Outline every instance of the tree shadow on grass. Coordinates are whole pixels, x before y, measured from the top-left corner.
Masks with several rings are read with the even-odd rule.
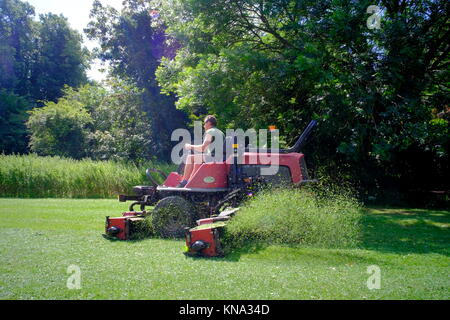
[[[411,209],[404,209],[386,208],[380,209],[374,208],[369,210],[369,213],[364,215],[362,219],[362,235],[361,248],[383,252],[403,254],[415,253],[416,254],[435,253],[450,256],[450,211]]]
[[[254,254],[264,250],[265,249],[270,246],[268,244],[264,243],[253,242],[249,242],[240,247],[226,250],[226,255],[224,258],[225,261],[234,262],[238,262],[240,259],[242,255],[250,254]]]

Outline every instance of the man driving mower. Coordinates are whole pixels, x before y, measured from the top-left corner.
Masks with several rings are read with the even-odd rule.
[[[180,188],[184,188],[187,184],[189,180],[195,173],[200,167],[204,163],[209,163],[214,162],[215,151],[213,145],[213,141],[218,141],[223,142],[225,138],[224,133],[216,127],[217,125],[217,121],[215,117],[209,114],[204,120],[205,138],[204,136],[203,144],[199,145],[186,144],[184,147],[187,150],[192,150],[195,152],[200,152],[200,153],[189,155],[187,156],[184,170],[184,174],[181,183],[176,187]]]

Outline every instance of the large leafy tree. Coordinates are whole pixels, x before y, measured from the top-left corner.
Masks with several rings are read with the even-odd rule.
[[[24,98],[5,89],[0,89],[0,151],[7,150],[12,153],[20,153],[27,149],[27,133],[25,123],[27,116],[26,111],[29,110],[29,102]]]
[[[174,59],[165,59],[156,74],[165,91],[176,93],[179,97],[178,106],[190,112],[201,110],[213,111],[230,126],[265,126],[275,122],[287,137],[287,142],[292,141],[311,118],[320,119],[320,127],[314,144],[307,149],[322,166],[328,164],[329,173],[342,176],[344,167],[367,188],[402,183],[404,188],[432,188],[449,186],[442,177],[448,174],[449,139],[448,135],[449,73],[449,27],[450,5],[448,1],[425,0],[419,1],[397,0],[383,1],[313,0],[238,0],[234,1],[206,0],[163,1],[161,12],[163,20],[169,25],[168,34],[178,40],[183,46]],[[380,20],[380,28],[372,29],[372,19]],[[377,5],[375,12],[369,9],[370,5]]]
[[[88,50],[82,46],[82,36],[75,30],[70,27],[66,18],[61,15],[50,14],[40,15],[40,22],[37,26],[37,32],[38,36],[35,41],[36,47],[33,66],[31,71],[32,97],[37,100],[56,101],[62,94],[62,90],[65,85],[77,87],[87,82],[85,70],[88,68],[89,54]]]
[[[0,152],[15,153],[25,152],[27,148],[27,136],[25,122],[27,116],[26,111],[30,109],[30,102],[27,98],[30,92],[30,80],[29,75],[32,62],[32,57],[34,50],[32,41],[34,29],[34,25],[32,19],[34,15],[34,9],[28,4],[20,1],[2,0],[0,3]]]
[[[57,103],[51,101],[47,102],[44,107],[36,108],[30,112],[31,116],[26,123],[31,134],[30,144],[31,150],[40,155],[55,155],[79,159],[86,156],[88,133],[87,129],[93,121],[85,106],[81,101],[73,100],[63,97],[57,101]]]
[[[0,103],[0,113],[2,117],[2,135],[0,135],[0,152],[17,152],[22,153],[27,152],[28,141],[26,132],[25,121],[29,115],[25,112],[36,106],[42,105],[41,100],[56,101],[62,94],[62,88],[66,85],[77,86],[87,82],[85,71],[87,67],[88,57],[88,51],[82,47],[81,35],[70,27],[67,21],[64,17],[51,14],[41,15],[39,21],[34,21],[34,8],[26,2],[18,0],[0,0],[0,88],[3,99]]]
[[[26,2],[15,0],[2,0],[0,3],[0,88],[6,89],[22,96],[27,96],[29,93],[30,82],[29,75],[32,63],[32,57],[34,50],[33,44],[34,30],[33,18],[34,14],[34,8]]]
[[[92,158],[101,160],[108,159],[131,161],[136,163],[153,158],[152,149],[151,126],[148,120],[148,115],[143,109],[143,101],[142,90],[126,81],[112,78],[108,80],[109,90],[100,103],[91,109],[91,114],[94,120],[90,135],[89,148],[89,153]],[[95,87],[91,87],[91,91]]]
[[[162,95],[155,77],[155,72],[163,56],[172,57],[177,46],[175,43],[170,44],[165,33],[165,27],[156,23],[157,15],[152,13],[152,9],[148,2],[135,0],[126,0],[124,9],[120,12],[109,6],[103,6],[100,1],[95,0],[91,13],[91,21],[85,31],[91,39],[100,40],[100,49],[97,53],[100,58],[110,64],[113,75],[126,79],[132,80],[139,88],[143,89],[142,97],[144,109],[148,114],[151,125],[151,135],[153,154],[162,159],[169,159],[172,144],[170,138],[173,130],[181,127],[185,127],[187,118],[184,113],[176,109],[174,104],[175,100],[172,96]]]

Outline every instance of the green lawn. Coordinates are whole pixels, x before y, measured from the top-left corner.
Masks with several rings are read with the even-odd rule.
[[[137,242],[108,241],[102,237],[105,215],[118,216],[127,206],[112,200],[84,200],[42,199],[34,200],[0,199],[0,299],[450,299],[450,212],[413,209],[369,209],[363,220],[363,235],[359,249],[326,249],[271,246],[236,252],[224,259],[201,259],[185,257],[182,253],[184,241],[150,239]],[[69,265],[78,265],[81,271],[81,290],[69,290],[66,286]],[[368,278],[367,267],[377,265],[381,270],[381,290],[368,290],[366,283]]]

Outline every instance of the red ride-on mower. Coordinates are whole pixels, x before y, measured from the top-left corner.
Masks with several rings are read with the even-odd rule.
[[[135,196],[119,195],[120,202],[133,201],[128,211],[119,218],[106,218],[106,236],[126,240],[133,238],[133,234],[140,230],[139,225],[143,220],[151,215],[152,224],[154,231],[158,236],[168,238],[179,238],[186,237],[187,253],[192,255],[219,256],[223,254],[219,239],[221,230],[227,220],[235,214],[240,203],[250,195],[256,193],[264,184],[277,185],[300,185],[311,182],[308,176],[304,155],[300,150],[316,125],[317,121],[312,121],[292,148],[280,150],[275,153],[268,149],[246,149],[237,145],[237,137],[226,137],[224,150],[232,150],[231,155],[225,154],[223,162],[203,163],[184,188],[176,188],[182,179],[182,173],[183,167],[167,176],[163,172],[149,168],[146,173],[152,184],[151,186],[138,186],[133,188]],[[279,168],[277,175],[263,175],[261,169],[268,167],[268,160],[272,157],[277,157]],[[165,181],[162,185],[158,185],[152,176],[154,172],[162,175]],[[147,206],[154,206],[154,210],[146,211]],[[140,211],[134,210],[139,205]],[[223,211],[225,207],[232,208]]]

